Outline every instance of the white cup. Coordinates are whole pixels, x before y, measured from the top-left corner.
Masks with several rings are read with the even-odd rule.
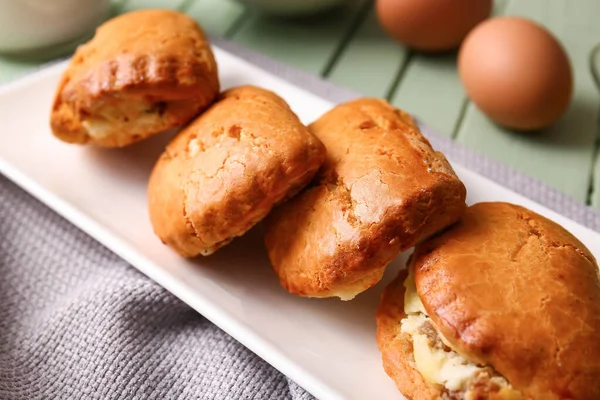
[[[51,47],[72,45],[79,39],[91,34],[108,16],[110,8],[110,0],[0,0],[0,53],[9,54],[31,54]]]

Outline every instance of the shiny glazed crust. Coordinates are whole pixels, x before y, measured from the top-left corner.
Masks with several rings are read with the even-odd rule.
[[[55,97],[50,120],[53,134],[63,141],[82,144],[90,142],[102,147],[119,147],[127,145],[167,129],[183,125],[211,103],[219,91],[219,86],[216,63],[210,46],[198,24],[185,14],[167,10],[144,10],[124,14],[108,21],[98,28],[94,37],[87,43],[78,48],[60,82]]]
[[[440,331],[460,353],[481,364],[491,365],[528,398],[587,400],[600,398],[600,281],[598,267],[593,256],[584,245],[559,225],[525,208],[505,203],[480,203],[468,208],[461,221],[448,231],[417,246],[413,257],[417,290],[428,313]]]
[[[266,244],[271,262],[284,288],[295,294],[311,297],[328,297],[337,296],[348,299],[372,286],[380,280],[385,267],[398,253],[458,220],[464,211],[466,190],[442,154],[433,151],[410,117],[380,99],[360,99],[335,107],[310,126],[311,131],[325,144],[328,154],[325,162],[309,189],[275,210],[266,220]]]
[[[226,91],[220,96],[217,102],[176,136],[159,159],[151,175],[148,189],[150,218],[156,234],[168,245],[184,256],[208,255],[247,231],[267,215],[273,206],[285,198],[293,195],[310,181],[324,160],[325,149],[321,142],[309,132],[285,102],[274,93],[251,86],[243,86]]]
[[[382,355],[383,366],[386,373],[392,378],[403,395],[412,400],[436,400],[442,398],[442,388],[427,382],[416,368],[413,353],[413,346],[411,336],[401,331],[401,320],[406,317],[404,310],[404,300],[405,288],[403,284],[407,276],[407,270],[402,270],[396,279],[387,286],[384,292],[379,306],[376,313],[377,327],[377,343]],[[500,394],[490,393],[485,400],[503,400]]]

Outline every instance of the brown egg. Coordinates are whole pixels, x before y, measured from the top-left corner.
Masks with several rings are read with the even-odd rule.
[[[459,74],[468,95],[473,102],[490,118],[501,125],[520,130],[531,130],[543,128],[555,122],[566,110],[572,97],[573,79],[570,63],[564,49],[551,33],[537,23],[521,18],[511,17],[489,19],[471,31],[461,46],[458,64]]]
[[[477,24],[489,16],[492,8],[492,0],[377,0],[376,10],[381,24],[391,37],[412,48],[422,51],[442,51],[456,48],[471,29]]]

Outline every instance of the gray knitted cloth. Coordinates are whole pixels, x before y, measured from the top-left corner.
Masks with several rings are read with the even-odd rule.
[[[175,297],[130,266],[58,215],[18,188],[0,175],[0,399],[209,399],[311,399],[306,392]]]
[[[0,175],[0,399],[311,399],[306,392],[186,305]],[[485,175],[593,229],[600,230],[600,214],[535,181],[424,129],[435,147],[447,153],[449,158]],[[215,38],[220,46],[235,52],[333,101],[341,101],[353,95],[309,76]]]

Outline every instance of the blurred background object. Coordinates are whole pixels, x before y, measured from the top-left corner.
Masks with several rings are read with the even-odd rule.
[[[110,0],[0,0],[0,54],[39,59],[51,57],[59,53],[73,50],[76,45],[92,35],[96,27],[109,16]]]
[[[376,0],[377,13],[383,27],[391,37],[407,46],[420,51],[442,51],[451,50],[459,46],[463,39],[471,29],[490,15],[492,8],[492,0]]]
[[[572,96],[573,80],[570,62],[562,46],[548,30],[538,24],[526,19],[513,17],[492,18],[482,23],[470,32],[460,48],[458,63],[459,75],[469,97],[489,118],[504,126],[519,130],[538,130],[549,126],[558,120],[568,107]]]

